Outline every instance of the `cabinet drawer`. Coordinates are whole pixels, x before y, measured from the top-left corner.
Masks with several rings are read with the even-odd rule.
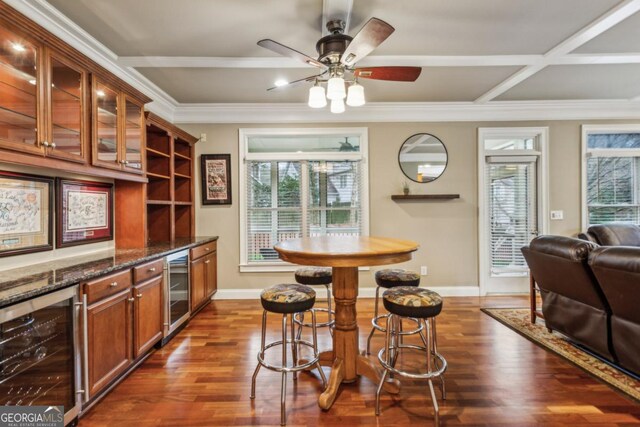
[[[203,245],[201,245],[191,249],[190,252],[191,260],[197,259],[207,254],[215,252],[217,247],[217,242],[213,241]]]
[[[157,276],[161,275],[163,271],[163,259],[159,259],[138,266],[133,268],[133,275],[134,283],[137,284]]]
[[[87,301],[89,305],[99,300],[127,289],[131,286],[131,269],[119,272],[84,283],[84,292],[87,296]]]

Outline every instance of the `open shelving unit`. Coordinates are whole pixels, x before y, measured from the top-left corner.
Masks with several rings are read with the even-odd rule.
[[[193,236],[195,232],[194,177],[194,160],[195,154],[194,145],[198,139],[151,113],[146,113],[147,131],[146,156],[148,181],[147,188],[147,238],[149,242],[168,241],[176,238]]]

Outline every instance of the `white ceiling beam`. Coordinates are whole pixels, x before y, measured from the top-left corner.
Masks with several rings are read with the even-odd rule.
[[[611,28],[640,10],[640,0],[625,0],[601,16],[591,23],[557,45],[545,54],[539,62],[525,67],[509,77],[505,80],[476,99],[475,103],[485,103],[499,96],[523,81],[535,74],[549,65],[552,65],[554,61],[568,54],[589,41]]]
[[[353,0],[323,0],[323,13],[321,27],[321,33],[323,37],[329,34],[326,27],[326,23],[332,20],[340,19],[345,22],[345,28],[344,33],[348,35],[350,25],[351,15],[353,4]]]
[[[561,56],[552,60],[552,65],[579,65],[602,64],[635,64],[640,63],[640,53],[606,53],[602,54],[572,54]]]

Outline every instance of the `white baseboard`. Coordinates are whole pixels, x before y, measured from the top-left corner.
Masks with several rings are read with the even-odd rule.
[[[217,300],[246,299],[259,299],[262,289],[219,289],[212,299]],[[429,289],[434,291],[445,297],[460,296],[479,296],[479,287],[475,286],[444,286],[442,287],[429,287]],[[359,298],[371,298],[375,297],[375,287],[359,288]],[[319,286],[314,288],[319,299],[326,298],[326,292],[323,286]]]

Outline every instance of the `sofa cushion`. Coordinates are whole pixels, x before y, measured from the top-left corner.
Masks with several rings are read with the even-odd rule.
[[[640,246],[640,227],[633,224],[602,224],[589,227],[588,232],[590,235],[594,236],[598,244],[605,246]]]

